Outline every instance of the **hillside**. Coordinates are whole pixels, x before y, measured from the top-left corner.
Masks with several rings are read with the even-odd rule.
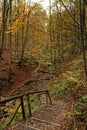
[[[20,94],[24,92],[36,90],[41,90],[45,89],[45,88],[49,90],[51,97],[52,95],[53,100],[56,100],[69,102],[69,105],[66,107],[69,107],[71,109],[69,114],[70,118],[70,120],[73,119],[70,122],[70,128],[71,130],[75,127],[78,130],[81,128],[81,130],[85,130],[84,129],[86,126],[86,108],[87,96],[86,81],[84,73],[83,60],[82,56],[80,55],[70,60],[69,58],[69,61],[64,63],[64,64],[60,70],[60,73],[58,73],[49,79],[50,75],[46,66],[45,70],[38,65],[34,65],[37,67],[31,68],[29,65],[29,63],[24,61],[21,67],[17,63],[13,62],[11,66],[12,72],[12,84],[11,88],[8,88],[7,85],[7,78],[8,70],[7,72],[8,65],[8,61],[7,56],[9,55],[7,51],[5,53],[4,51],[1,69],[1,82],[0,82],[3,86],[2,87],[1,95],[5,97],[8,97],[15,94]],[[42,79],[43,81],[41,84],[38,79]],[[30,87],[27,86],[26,83],[29,84]],[[5,80],[2,80],[3,79]],[[43,80],[44,79],[46,80]]]
[[[9,51],[5,50],[3,54],[3,58],[0,65],[1,72],[0,75],[0,90],[1,96],[8,97],[17,93],[17,91],[21,91],[21,90],[24,86],[25,92],[26,90],[26,84],[30,83],[29,82],[29,81],[33,83],[35,81],[36,81],[35,85],[36,87],[38,86],[37,90],[38,88],[39,90],[38,82],[40,82],[40,78],[42,80],[44,80],[42,84],[43,85],[46,85],[48,79],[49,81],[51,77],[50,72],[50,65],[48,65],[41,63],[43,65],[39,65],[38,61],[33,61],[33,64],[31,60],[31,63],[26,60],[26,59],[22,62],[21,67],[15,58],[14,60],[13,58],[11,65],[11,86],[9,89],[8,84],[8,74],[9,68],[8,70],[9,66]],[[30,89],[33,87],[29,88]],[[42,86],[44,87],[46,86]],[[32,84],[31,85],[32,87]]]
[[[7,97],[11,95],[17,90],[24,86],[24,84],[30,80],[32,76],[31,75],[32,69],[27,65],[26,65],[27,63],[25,62],[21,65],[23,66],[19,66],[15,61],[12,61],[11,67],[12,73],[11,71],[12,78],[11,80],[12,84],[10,88],[8,88],[8,68],[9,62],[8,64],[9,58],[9,53],[8,51],[4,51],[3,56],[3,60],[1,61],[0,68],[0,88],[1,92],[0,90],[1,95]]]
[[[70,130],[86,130],[87,118],[86,120],[87,112],[86,106],[87,104],[87,83],[84,72],[83,58],[82,55],[79,55],[74,58],[70,60],[70,57],[68,61],[68,62],[65,63],[60,72],[60,73],[51,80],[48,85],[47,84],[49,91],[50,89],[50,94],[55,98],[53,99],[58,99],[63,100],[70,101],[72,105],[71,109],[71,113],[70,115],[72,119],[72,124]]]
[[[58,127],[58,123],[57,126],[58,130],[87,130],[87,0],[49,0],[49,7],[45,10],[42,5],[43,1],[21,0],[2,0],[0,3],[0,65],[0,129],[4,129],[12,116],[11,121],[18,124],[20,119],[24,119],[24,130],[26,130],[29,128],[25,125],[29,122],[25,122],[25,118],[29,112],[30,115],[35,114],[37,111],[37,117],[34,118],[34,120],[30,119],[31,124],[28,125],[32,126],[32,122],[35,121],[35,125],[40,123],[42,129],[51,130],[51,126],[52,124],[52,130],[54,129],[56,130],[56,122],[61,124],[61,128]],[[48,106],[48,109],[53,109],[53,120],[50,119],[50,114],[45,115],[42,113],[50,113],[45,108],[44,103],[40,104],[41,102],[40,98],[42,95],[42,100],[48,103],[48,98],[49,96],[49,101],[53,100],[54,106]],[[57,116],[55,116],[55,110],[58,111],[53,107],[56,107],[58,102],[59,112]],[[19,125],[22,130],[22,121]],[[43,117],[43,119],[39,120],[38,117]],[[39,130],[34,125],[34,129]],[[66,110],[66,114],[62,113]],[[54,121],[54,125],[50,121]],[[46,123],[51,124],[46,126]],[[47,111],[42,112],[43,109]],[[49,119],[48,122],[45,120]],[[66,107],[63,106],[64,103]],[[30,113],[32,109],[32,114]],[[60,120],[58,117],[59,114]]]

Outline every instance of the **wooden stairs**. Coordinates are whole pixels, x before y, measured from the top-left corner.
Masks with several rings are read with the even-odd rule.
[[[70,119],[68,113],[69,115],[69,109],[67,108],[67,104],[63,101],[53,101],[52,105],[48,105],[44,108],[40,112],[34,113],[35,114],[31,116],[33,117],[27,118],[23,121],[20,122],[16,124],[6,128],[5,130],[69,130]]]

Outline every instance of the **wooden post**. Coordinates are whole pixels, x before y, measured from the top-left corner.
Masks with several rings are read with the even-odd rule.
[[[46,94],[49,100],[50,104],[51,106],[52,104],[52,102],[50,97],[49,92],[50,91],[46,90]]]
[[[23,96],[21,96],[21,106],[23,119],[25,119],[25,113],[23,100]]]
[[[33,116],[32,115],[31,109],[30,98],[28,94],[27,97],[27,101],[28,105],[29,117]]]
[[[48,93],[46,89],[46,106],[48,103]]]
[[[39,104],[41,104],[41,95],[40,94],[36,95],[38,96]]]

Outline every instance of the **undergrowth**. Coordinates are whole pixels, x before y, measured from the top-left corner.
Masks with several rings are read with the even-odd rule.
[[[75,122],[70,129],[71,130],[75,130],[73,126],[75,125],[76,130],[79,130],[81,127],[81,130],[83,130],[83,128],[87,129],[86,126],[87,128],[87,97],[86,80],[84,74],[83,60],[81,55],[77,56],[74,60],[73,58],[72,65],[71,63],[69,67],[69,65],[65,65],[65,70],[62,70],[62,71],[59,75],[54,77],[49,83],[47,87],[49,89],[50,93],[53,97],[57,99],[61,99],[62,98],[64,100],[72,102],[74,101],[74,105],[72,106],[74,106],[73,111]],[[72,116],[72,113],[71,114]]]

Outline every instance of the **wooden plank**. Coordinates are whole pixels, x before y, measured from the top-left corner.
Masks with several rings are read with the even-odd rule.
[[[14,96],[1,100],[0,99],[0,104],[5,104],[5,103],[19,98],[24,95],[22,94]]]
[[[26,125],[25,124],[26,127],[36,130],[42,130],[40,129],[39,129],[29,125],[30,126]]]
[[[36,91],[24,93],[19,95],[14,96],[1,100],[0,99],[0,104],[1,104],[14,100],[22,97],[22,96],[35,94],[43,93],[47,91],[48,90],[39,90],[41,91]]]
[[[53,125],[59,127],[61,127],[61,125],[56,123],[49,122],[45,120],[40,119],[35,117],[31,117],[31,119],[39,121],[45,123]]]

